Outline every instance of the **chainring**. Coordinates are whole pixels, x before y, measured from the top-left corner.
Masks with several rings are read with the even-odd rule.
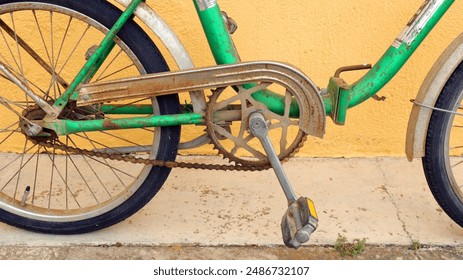
[[[299,127],[299,123],[298,119],[291,118],[289,112],[290,106],[294,101],[297,98],[287,90],[283,99],[285,103],[285,111],[282,115],[272,112],[262,103],[255,100],[252,96],[256,91],[265,91],[272,83],[262,83],[249,89],[240,86],[234,87],[228,91],[224,88],[213,90],[213,94],[209,98],[205,119],[206,123],[206,131],[215,150],[226,159],[238,165],[244,166],[265,167],[271,165],[259,141],[249,130],[249,116],[255,112],[259,112],[263,114],[268,123],[270,139],[278,139],[278,143],[273,143],[280,161],[284,162],[297,153],[307,139],[307,135]],[[224,121],[216,116],[228,110],[240,111],[241,117],[240,124]]]

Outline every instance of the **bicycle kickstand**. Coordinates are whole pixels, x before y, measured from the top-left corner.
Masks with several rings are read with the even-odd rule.
[[[256,112],[249,117],[249,126],[252,134],[258,138],[262,145],[287,199],[289,207],[282,219],[281,226],[284,244],[289,247],[297,249],[304,243],[308,242],[311,234],[315,231],[318,225],[318,216],[315,209],[314,204],[309,198],[303,197],[297,198],[286,174],[271,142],[268,133],[268,125],[262,113]]]

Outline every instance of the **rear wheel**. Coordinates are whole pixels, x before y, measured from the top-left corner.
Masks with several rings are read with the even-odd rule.
[[[138,165],[83,155],[73,155],[46,146],[26,135],[22,125],[27,125],[28,120],[42,119],[45,115],[34,102],[15,84],[0,72],[0,220],[12,225],[34,231],[61,234],[83,233],[103,228],[121,221],[139,210],[157,193],[169,175],[169,168]],[[52,103],[61,95],[85,62],[86,58],[100,42],[122,12],[105,1],[96,0],[26,1],[14,1],[0,0],[0,60],[5,66],[45,100]],[[141,157],[163,160],[175,160],[180,136],[180,127],[90,132],[46,139],[47,143],[59,143],[76,148],[113,153],[136,153]],[[137,24],[130,20],[117,36],[115,47],[91,82],[107,80],[169,70],[159,50]],[[176,94],[152,99],[141,99],[126,101],[117,107],[144,105],[152,109],[144,114],[179,114],[179,103]],[[103,106],[68,109],[63,118],[76,120],[129,117],[131,113],[117,114],[105,110]]]

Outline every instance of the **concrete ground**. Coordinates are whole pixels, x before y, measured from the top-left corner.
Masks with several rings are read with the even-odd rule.
[[[143,209],[122,223],[94,233],[74,236],[58,236],[31,233],[5,225],[0,225],[0,259],[329,259],[463,259],[463,229],[450,220],[433,199],[425,181],[420,160],[410,163],[403,158],[315,159],[309,158],[297,158],[284,165],[297,194],[311,197],[315,202],[320,218],[320,226],[308,245],[297,251],[283,247],[279,227],[281,217],[285,211],[285,199],[272,170],[256,173],[185,170],[174,170],[160,193]],[[356,256],[342,256],[334,248],[341,234],[350,242],[365,239],[364,253]],[[181,159],[211,163],[218,160],[207,156]]]

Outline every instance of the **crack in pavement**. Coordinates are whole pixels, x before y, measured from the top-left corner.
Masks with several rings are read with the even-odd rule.
[[[411,234],[408,230],[405,222],[401,219],[400,212],[399,208],[394,198],[390,192],[389,193],[388,186],[390,186],[389,182],[388,184],[388,179],[384,170],[382,167],[383,166],[381,160],[377,158],[376,160],[378,163],[378,165],[384,180],[386,184],[381,186],[381,190],[385,192],[389,198],[393,205],[396,210],[396,215],[402,226],[403,231],[410,240],[411,244],[413,244],[416,242],[413,238]],[[420,259],[422,259],[420,255],[416,251],[416,256]]]

